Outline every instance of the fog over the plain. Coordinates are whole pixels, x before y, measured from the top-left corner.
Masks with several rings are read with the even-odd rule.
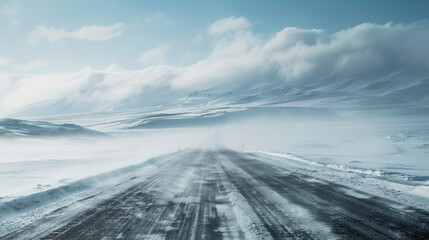
[[[104,69],[95,69],[88,67],[77,72],[68,74],[38,74],[24,73],[16,74],[10,73],[0,75],[0,113],[4,115],[34,104],[53,104],[61,101],[73,106],[72,112],[83,112],[109,109],[119,102],[141,95],[147,94],[154,98],[150,93],[160,89],[181,96],[192,91],[216,87],[223,90],[250,88],[254,86],[290,83],[296,85],[310,85],[314,83],[326,83],[356,75],[365,76],[360,81],[368,81],[401,71],[413,71],[417,79],[423,79],[428,76],[429,56],[429,22],[425,20],[409,24],[391,23],[381,24],[365,23],[337,32],[328,32],[322,29],[303,29],[292,27],[286,27],[269,37],[265,38],[252,31],[252,23],[243,17],[228,17],[215,22],[206,30],[214,43],[211,53],[192,64],[184,66],[166,65],[159,54],[164,54],[168,50],[168,46],[159,46],[163,51],[153,51],[141,57],[148,66],[147,56],[158,61],[153,61],[154,65],[139,69],[127,69],[114,64]],[[76,37],[80,38],[85,29],[78,30],[74,33],[69,33],[56,29],[45,29],[37,33],[37,39],[55,40],[49,30],[62,33],[61,37]]]

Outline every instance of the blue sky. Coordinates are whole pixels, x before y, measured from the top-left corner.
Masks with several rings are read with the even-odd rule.
[[[250,22],[252,31],[262,38],[267,38],[284,28],[291,26],[301,28],[320,28],[330,33],[355,26],[364,22],[384,24],[388,22],[401,23],[410,23],[428,18],[429,1],[345,1],[341,0],[331,1],[222,1],[123,1],[116,0],[76,1],[41,0],[43,1],[0,1],[0,58],[9,61],[8,66],[0,70],[4,73],[27,71],[38,73],[64,73],[76,71],[88,66],[95,68],[104,68],[112,64],[131,69],[145,67],[138,60],[143,52],[156,48],[164,48],[165,52],[163,63],[180,66],[193,63],[207,55],[214,46],[214,40],[207,32],[210,25],[219,19],[234,16],[238,17],[243,16]],[[93,41],[70,39],[66,38],[54,42],[40,41],[34,44],[29,44],[29,33],[41,24],[49,28],[63,29],[69,32],[75,31],[85,26],[111,26],[118,23],[122,24],[120,35],[107,40]],[[33,62],[35,67],[23,67]]]

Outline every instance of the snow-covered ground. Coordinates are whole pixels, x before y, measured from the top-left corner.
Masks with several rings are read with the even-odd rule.
[[[366,192],[429,211],[429,132],[428,119],[425,115],[407,116],[384,115],[322,108],[280,106],[268,107],[248,105],[244,106],[159,108],[107,113],[94,113],[50,116],[30,118],[36,122],[20,121],[30,126],[36,124],[58,130],[65,123],[108,134],[84,135],[43,135],[43,133],[8,136],[0,139],[0,204],[31,199],[29,206],[43,206],[57,202],[67,196],[75,196],[73,201],[86,196],[82,191],[100,191],[115,183],[123,181],[134,168],[119,173],[114,171],[128,166],[139,166],[152,157],[189,148],[226,148],[253,153],[265,161],[313,177],[315,181],[328,181],[346,185],[363,192],[346,191],[345,194],[364,197]],[[141,174],[150,174],[150,168],[136,167],[136,171],[144,168]],[[108,172],[102,181],[90,178]],[[22,212],[9,213],[9,219]],[[61,204],[41,211],[50,211]],[[49,191],[62,194],[48,195]],[[35,214],[40,217],[45,213]]]
[[[320,118],[320,110],[314,111],[307,108],[269,108],[252,110],[252,107],[189,108],[157,109],[142,111],[119,112],[110,114],[96,113],[44,117],[45,121],[57,123],[75,123],[88,128],[108,133],[113,137],[99,138],[92,136],[65,136],[53,138],[27,137],[0,139],[0,196],[3,201],[10,198],[48,189],[68,182],[133,164],[139,163],[151,157],[164,153],[177,151],[180,144],[182,148],[202,148],[222,145],[228,148],[239,150],[244,146],[244,150],[290,153],[323,165],[346,169],[356,169],[390,177],[395,180],[418,182],[426,185],[429,180],[429,127],[425,116],[383,118],[379,117],[358,118],[354,115],[344,115],[331,114]],[[144,127],[144,123],[159,122],[157,126]],[[177,121],[177,126],[172,128]]]
[[[125,140],[112,142],[112,140],[99,141],[64,139],[44,139],[21,139],[11,142],[1,141],[0,166],[0,202],[37,192],[47,190],[86,177],[109,171],[125,166],[142,162],[149,158],[162,153],[165,153],[162,148],[151,147],[146,144],[146,148],[142,148],[142,141]]]
[[[407,176],[403,175],[399,177],[390,173],[378,170],[355,168],[343,165],[325,164],[312,161],[292,154],[269,152],[255,152],[259,157],[272,164],[287,168],[293,171],[306,174],[310,176],[314,177],[314,181],[320,182],[327,181],[333,182],[353,188],[362,192],[347,191],[346,193],[360,198],[364,198],[368,197],[364,193],[368,193],[389,199],[406,205],[429,210],[429,182],[421,182],[409,181]]]
[[[107,138],[66,138],[68,137],[43,139],[37,138],[24,138],[4,139],[0,140],[0,202],[7,201],[33,193],[43,191],[87,177],[114,170],[122,167],[140,163],[152,157],[166,153],[178,151],[179,144],[183,148],[191,146],[199,146],[205,143],[199,140],[200,130],[196,129],[179,129],[175,130],[167,130],[136,132],[130,133],[126,136]],[[204,131],[209,134],[209,130]]]

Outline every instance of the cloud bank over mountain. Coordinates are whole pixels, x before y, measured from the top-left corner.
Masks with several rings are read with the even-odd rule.
[[[161,88],[171,91],[192,91],[216,87],[226,89],[247,88],[264,84],[292,83],[296,85],[328,82],[358,74],[364,74],[366,79],[377,78],[403,70],[421,72],[422,78],[427,77],[429,62],[429,21],[421,21],[406,25],[393,23],[381,24],[364,23],[348,29],[332,33],[319,29],[303,29],[292,27],[286,27],[270,37],[265,38],[252,31],[250,22],[243,17],[231,17],[216,21],[208,29],[215,43],[210,54],[194,63],[186,66],[167,65],[158,59],[154,66],[146,61],[152,56],[142,58],[148,67],[136,70],[125,69],[113,64],[105,69],[86,68],[76,73],[52,75],[16,74],[0,75],[0,84],[5,87],[0,88],[0,113],[6,113],[27,106],[43,102],[64,101],[78,105],[82,103],[83,110],[89,104],[92,110],[106,108],[137,94],[143,94],[150,89]],[[82,29],[73,33],[80,38],[96,39],[86,35]],[[58,37],[47,37],[48,41],[58,41]],[[165,55],[166,49],[162,49],[161,53],[153,56]],[[120,30],[121,26],[111,27]]]

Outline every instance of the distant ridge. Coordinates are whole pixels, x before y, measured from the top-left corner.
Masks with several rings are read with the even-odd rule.
[[[31,121],[8,118],[0,118],[0,137],[49,137],[72,136],[82,136],[105,137],[110,135],[101,132],[82,127],[78,125],[72,124],[56,124],[48,122],[42,121]]]

